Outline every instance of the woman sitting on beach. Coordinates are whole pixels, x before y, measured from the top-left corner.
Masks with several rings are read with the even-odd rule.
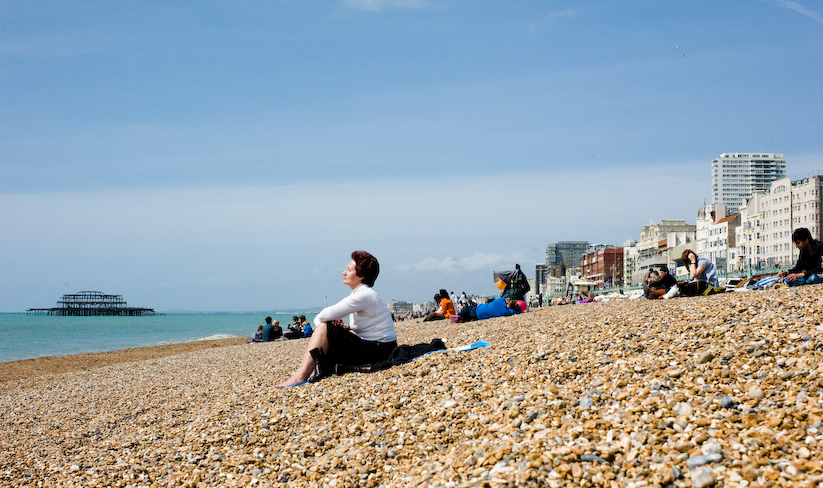
[[[434,296],[435,302],[440,301],[440,309],[438,312],[434,312],[425,317],[422,321],[432,321],[448,319],[451,316],[456,314],[453,302],[450,300],[447,290],[441,289],[439,293]]]
[[[315,329],[298,368],[287,381],[274,386],[282,387],[295,385],[307,380],[315,381],[329,375],[335,364],[356,365],[375,363],[387,359],[396,346],[396,333],[391,315],[383,299],[371,288],[379,273],[379,263],[373,256],[364,251],[356,251],[351,254],[352,259],[343,273],[343,283],[349,286],[352,291],[350,295],[334,305],[323,309],[314,319]],[[339,319],[349,314],[349,325],[335,325],[330,322]]]
[[[678,290],[680,295],[689,296],[697,296],[712,292],[710,288],[719,286],[715,265],[708,259],[703,257],[699,257],[692,250],[688,249],[682,253],[681,260],[689,272],[689,276],[692,281],[678,283]]]

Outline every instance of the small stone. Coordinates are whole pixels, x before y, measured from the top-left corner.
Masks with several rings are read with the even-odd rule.
[[[691,442],[683,441],[685,442],[680,442],[674,445],[674,449],[682,453],[684,453],[692,450],[695,446],[695,444]]]
[[[712,454],[722,454],[722,448],[719,444],[711,443],[706,443],[701,446],[701,450],[705,455]]]
[[[573,463],[571,466],[571,474],[573,478],[577,478],[578,479],[582,477],[583,473],[583,471],[581,467],[578,463]]]
[[[580,398],[579,403],[579,407],[582,409],[588,409],[592,407],[593,405],[593,400],[590,398],[585,396]]]
[[[597,462],[603,464],[607,464],[608,462],[607,460],[601,457],[596,455],[585,454],[580,456],[579,455],[579,460],[583,462]]]
[[[704,351],[699,355],[698,362],[700,364],[704,364],[709,362],[713,360],[715,357],[714,353],[711,351]]]
[[[687,466],[690,471],[698,467],[711,463],[717,462],[722,460],[722,455],[714,453],[716,454],[709,454],[701,455],[690,457],[687,461]]]
[[[738,404],[739,403],[732,398],[727,395],[723,395],[721,398],[721,407],[725,409],[726,408],[736,408]]]
[[[714,486],[716,483],[714,476],[705,469],[699,469],[693,473],[692,472],[691,481],[694,488],[704,488]]]
[[[676,411],[678,415],[685,417],[689,417],[694,414],[694,409],[690,404],[686,403],[678,403],[676,407]]]
[[[764,393],[761,389],[756,387],[753,387],[748,390],[748,396],[753,399],[757,401],[763,400],[765,398],[765,394]]]

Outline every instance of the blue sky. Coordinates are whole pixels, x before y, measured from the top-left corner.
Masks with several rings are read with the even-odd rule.
[[[375,287],[385,299],[425,301],[440,288],[484,294],[495,292],[490,271],[541,262],[546,244],[562,239],[621,245],[651,220],[682,217],[691,223],[704,199],[710,200],[710,161],[724,152],[783,152],[790,176],[823,169],[823,9],[818,2],[778,0],[739,2],[539,2],[384,0],[346,0],[322,2],[2,2],[0,13],[0,312],[53,305],[63,293],[91,290],[122,294],[130,304],[166,310],[256,310],[323,305],[347,294],[341,274],[353,249],[366,249],[377,256],[383,269]]]

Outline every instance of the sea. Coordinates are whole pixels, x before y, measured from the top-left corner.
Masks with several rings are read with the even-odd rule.
[[[279,321],[284,330],[294,315],[305,315],[311,322],[316,313],[277,313],[172,313],[161,315],[138,317],[95,317],[31,316],[24,313],[0,313],[0,362],[5,362],[32,358],[118,350],[129,348],[244,336],[249,338],[268,315]]]

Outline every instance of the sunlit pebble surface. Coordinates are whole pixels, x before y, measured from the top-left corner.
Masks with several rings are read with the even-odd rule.
[[[821,286],[659,301],[627,300],[548,308],[513,317],[466,324],[404,322],[397,325],[401,343],[419,343],[441,336],[450,347],[487,339],[492,347],[465,352],[451,351],[431,354],[385,371],[328,378],[317,384],[277,390],[272,382],[287,378],[307,343],[303,340],[227,347],[61,375],[4,383],[0,408],[0,485],[19,486],[646,486],[811,486],[823,480],[823,462],[818,444],[823,440]]]

